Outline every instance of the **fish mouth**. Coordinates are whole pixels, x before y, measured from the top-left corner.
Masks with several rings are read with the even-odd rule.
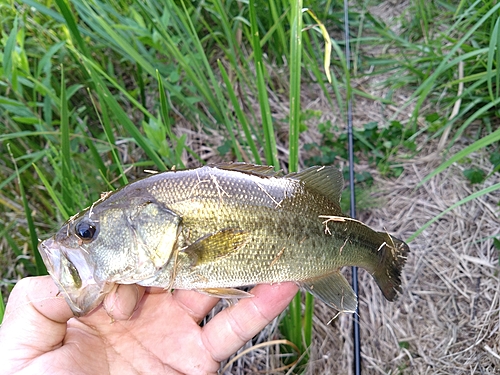
[[[61,244],[52,237],[40,243],[38,249],[46,266],[49,273],[58,287],[60,292],[64,297],[75,316],[79,317],[85,315],[90,312],[101,303],[106,293],[112,288],[113,284],[101,282],[94,277],[94,273],[85,250],[80,248],[76,249],[67,248]]]

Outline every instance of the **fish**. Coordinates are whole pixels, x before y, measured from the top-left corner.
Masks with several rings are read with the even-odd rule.
[[[162,172],[135,181],[113,192],[104,194],[91,206],[67,220],[56,234],[40,243],[38,249],[49,272],[76,317],[84,316],[99,305],[116,284],[137,284],[148,287],[160,287],[166,290],[186,289],[221,298],[244,298],[253,296],[239,287],[260,284],[271,284],[291,281],[310,292],[329,306],[342,312],[354,312],[357,307],[357,296],[341,272],[342,267],[355,266],[365,269],[372,275],[386,299],[392,302],[401,292],[401,273],[410,251],[407,244],[383,231],[375,231],[363,223],[342,213],[340,201],[344,183],[342,173],[334,166],[316,166],[294,173],[276,172],[273,167],[241,163],[220,163],[191,169]]]

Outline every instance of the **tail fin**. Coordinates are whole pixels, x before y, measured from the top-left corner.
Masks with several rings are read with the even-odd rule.
[[[379,287],[387,300],[392,301],[396,299],[398,291],[401,294],[401,272],[410,251],[408,245],[404,242],[384,232],[378,232],[384,239],[385,244],[379,249],[380,259],[379,263],[374,272],[373,276]]]

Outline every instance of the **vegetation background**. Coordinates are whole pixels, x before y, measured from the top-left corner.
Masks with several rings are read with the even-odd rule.
[[[500,154],[499,104],[500,100],[500,4],[495,1],[412,0],[400,1],[349,1],[351,53],[349,67],[345,56],[344,9],[341,1],[227,0],[194,1],[170,0],[44,0],[0,1],[1,36],[0,43],[0,276],[0,322],[8,293],[19,278],[47,273],[36,249],[38,240],[54,232],[68,217],[97,200],[101,192],[114,189],[144,175],[144,169],[164,170],[232,160],[268,164],[289,172],[316,164],[333,164],[347,168],[346,116],[348,99],[354,100],[356,183],[361,217],[410,241],[413,253],[406,271],[406,297],[392,305],[383,304],[368,278],[361,280],[369,286],[361,296],[364,366],[367,373],[492,373],[500,366],[498,342],[499,313],[498,254],[500,248],[498,214]],[[352,358],[349,317],[341,317],[326,327],[332,313],[314,305],[311,298],[298,296],[282,319],[248,345],[264,342],[281,333],[298,346],[303,356],[290,370],[272,370],[294,362],[288,347],[269,345],[262,351],[256,350],[228,367],[230,373],[274,372],[345,373]],[[453,296],[441,301],[455,310],[445,310],[434,296]],[[414,321],[427,326],[427,332],[413,329]],[[474,243],[456,241],[456,232]],[[429,276],[423,286],[417,276]]]

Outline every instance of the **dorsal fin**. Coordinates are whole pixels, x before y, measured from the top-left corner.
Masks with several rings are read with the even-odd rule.
[[[264,166],[251,164],[247,163],[237,162],[233,162],[229,163],[220,163],[208,165],[211,167],[231,171],[235,171],[266,178],[271,177],[279,177],[284,174],[280,171],[275,171],[274,166]]]
[[[290,173],[284,177],[299,180],[304,183],[305,187],[327,197],[334,202],[339,203],[341,198],[341,194],[343,189],[344,179],[341,171],[332,166],[322,166],[324,167],[314,166],[297,173]]]

